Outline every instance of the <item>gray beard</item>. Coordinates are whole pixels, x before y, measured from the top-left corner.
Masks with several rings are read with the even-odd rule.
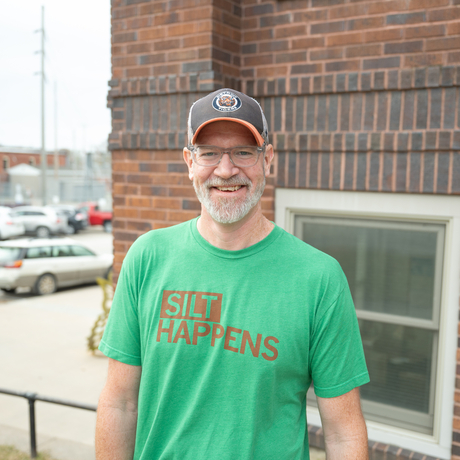
[[[194,179],[193,184],[197,197],[214,221],[223,224],[229,224],[237,222],[244,218],[254,206],[256,206],[262,196],[265,186],[265,178],[253,188],[253,184],[246,178],[236,176],[228,180],[225,180],[217,178],[209,179],[199,187]],[[243,203],[237,203],[238,198],[217,198],[214,202],[211,198],[210,187],[220,186],[221,187],[239,185],[246,185],[248,194]]]

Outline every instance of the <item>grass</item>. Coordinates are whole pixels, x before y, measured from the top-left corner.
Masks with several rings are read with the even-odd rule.
[[[8,446],[2,445],[0,448],[0,460],[30,460],[30,455],[19,450],[12,446]],[[43,453],[39,453],[36,460],[56,460],[49,455],[50,454]]]

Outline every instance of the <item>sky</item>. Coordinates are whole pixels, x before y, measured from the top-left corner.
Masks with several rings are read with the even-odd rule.
[[[110,130],[110,112],[107,106],[108,81],[111,77],[110,50],[110,0],[80,0],[71,2],[60,0],[0,0],[0,146],[5,146],[41,148],[41,54],[41,33],[36,31],[41,29],[42,9],[44,5],[45,45],[45,72],[47,79],[45,87],[45,148],[50,151],[63,148],[82,152],[105,148]]]

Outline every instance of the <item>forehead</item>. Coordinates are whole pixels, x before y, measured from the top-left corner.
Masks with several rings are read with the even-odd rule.
[[[258,145],[251,131],[242,124],[230,121],[216,121],[205,126],[200,132],[196,141],[197,144],[219,145],[222,143],[230,143],[234,145]]]

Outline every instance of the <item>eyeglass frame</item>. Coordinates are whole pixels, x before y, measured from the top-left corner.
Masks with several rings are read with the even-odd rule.
[[[187,148],[190,151],[193,162],[202,167],[215,167],[221,163],[224,153],[228,153],[230,161],[235,167],[240,168],[246,168],[251,167],[256,165],[259,159],[261,153],[265,154],[267,145],[264,141],[263,146],[237,146],[229,148],[222,148],[218,146],[208,145],[188,145]],[[236,165],[232,158],[231,153],[234,149],[241,148],[248,148],[246,147],[255,148],[257,152],[257,156],[256,160],[253,164],[245,166]],[[196,159],[195,154],[196,149],[201,147],[211,147],[216,149],[221,152],[220,158],[217,163],[210,165],[205,165],[198,163]]]

